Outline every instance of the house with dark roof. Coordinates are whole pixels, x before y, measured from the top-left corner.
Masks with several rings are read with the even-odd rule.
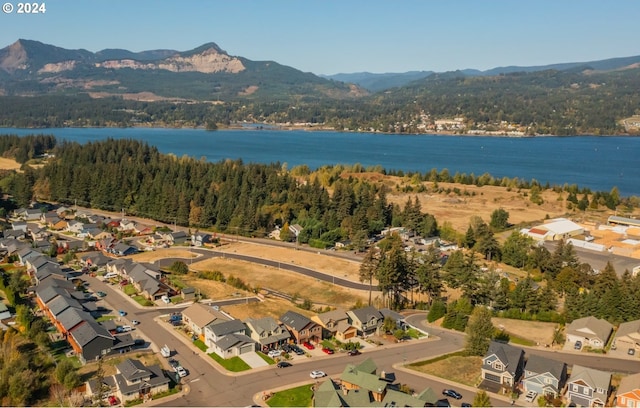
[[[606,407],[611,387],[612,374],[611,373],[584,367],[577,365],[573,365],[571,375],[567,383],[567,392],[565,396],[568,404],[572,403],[577,406],[590,407]]]
[[[238,356],[247,353],[254,352],[257,344],[249,337],[243,334],[236,334],[232,333],[224,336],[214,343],[212,345],[209,350],[211,350],[221,357],[226,359],[231,357]]]
[[[138,252],[138,250],[136,247],[120,242],[111,248],[109,251],[115,255],[120,256],[127,256],[132,255]]]
[[[577,341],[581,342],[583,346],[588,346],[592,348],[599,349],[603,348],[607,343],[613,331],[613,327],[610,323],[603,319],[599,319],[592,316],[578,319],[571,322],[566,328],[566,345],[572,349]]]
[[[161,273],[158,271],[151,269],[146,265],[135,263],[124,266],[124,268],[127,272],[127,276],[134,286],[142,295],[151,300],[155,300],[159,299],[164,295],[169,295],[173,293],[172,288],[159,280]]]
[[[246,335],[247,328],[241,320],[235,319],[221,322],[219,321],[215,321],[204,327],[204,334],[205,338],[204,343],[209,347],[211,347],[222,338],[230,334],[239,334]]]
[[[361,308],[348,311],[346,312],[349,317],[349,323],[355,327],[360,335],[369,335],[377,333],[382,326],[385,318],[379,310],[372,306]]]
[[[81,262],[84,266],[91,267],[102,267],[106,266],[108,262],[110,262],[112,258],[106,256],[99,252],[97,252],[81,257]]]
[[[305,342],[312,342],[317,343],[322,340],[322,326],[312,321],[305,316],[293,311],[288,311],[280,317],[280,320],[290,332],[292,336],[298,344]]]
[[[210,242],[212,238],[211,234],[203,233],[195,233],[197,234],[192,234],[191,239],[191,244],[194,246],[200,247]]]
[[[545,396],[551,399],[554,399],[560,396],[567,380],[567,364],[559,361],[550,359],[536,355],[531,355],[527,360],[524,371],[524,376],[522,381],[525,393],[531,391],[536,392],[538,396]]]
[[[57,316],[57,319],[53,322],[59,332],[65,336],[74,328],[85,321],[93,320],[93,317],[88,313],[80,309],[72,308],[68,308]]]
[[[83,363],[89,361],[97,359],[101,356],[109,354],[115,342],[115,338],[102,326],[97,323],[93,318],[85,321],[72,329],[67,338],[71,346]]]
[[[256,342],[257,342],[261,351],[266,351],[270,349],[276,349],[281,345],[289,342],[291,335],[284,324],[280,324],[272,317],[257,318],[259,319],[247,318],[244,322],[247,329],[247,334]]]
[[[510,391],[514,389],[523,374],[524,368],[524,350],[512,346],[507,344],[492,341],[487,352],[483,358],[482,362],[481,373],[482,382],[480,388],[495,392],[503,388]]]

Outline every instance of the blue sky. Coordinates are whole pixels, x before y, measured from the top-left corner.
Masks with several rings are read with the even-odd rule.
[[[229,53],[255,60],[271,60],[305,71],[321,74],[369,71],[378,73],[423,70],[443,71],[470,68],[485,70],[498,66],[517,65],[524,66],[596,60],[617,57],[640,55],[640,1],[546,0],[474,0],[357,0],[48,0],[46,14],[34,15],[0,13],[0,49],[21,38],[36,40],[65,48],[98,51],[105,48],[121,48],[137,51],[162,48],[186,51],[208,42],[214,42]],[[7,1],[16,6],[17,0],[1,0]]]

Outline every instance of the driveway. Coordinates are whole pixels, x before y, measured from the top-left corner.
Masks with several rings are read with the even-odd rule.
[[[269,364],[255,352],[251,352],[249,353],[245,353],[240,355],[240,358],[245,362],[252,368],[254,368],[268,366]]]

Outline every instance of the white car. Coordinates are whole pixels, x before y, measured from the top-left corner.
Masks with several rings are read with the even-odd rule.
[[[535,391],[528,391],[525,397],[525,401],[528,402],[533,402],[537,394]]]
[[[176,371],[179,376],[180,377],[182,378],[187,376],[188,374],[186,370],[181,366],[177,366],[179,367],[176,367]]]
[[[315,370],[310,373],[310,377],[313,379],[321,378],[327,375],[323,371]]]
[[[279,350],[271,350],[268,352],[268,356],[272,358],[274,358],[278,357],[283,353]]]

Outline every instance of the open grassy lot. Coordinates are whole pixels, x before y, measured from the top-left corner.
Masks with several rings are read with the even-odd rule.
[[[310,384],[304,385],[275,393],[272,397],[267,400],[268,407],[307,407],[311,406],[311,401],[313,394]]]
[[[438,358],[433,360],[411,364],[406,367],[421,372],[443,378],[470,386],[476,386],[480,379],[481,374],[482,358],[475,356],[465,356],[460,353],[455,353],[440,359]]]
[[[492,318],[492,322],[496,328],[504,328],[505,332],[516,336],[523,339],[528,340],[534,344],[528,344],[526,345],[545,344],[552,344],[554,329],[558,326],[556,323],[520,320],[501,318]]]

